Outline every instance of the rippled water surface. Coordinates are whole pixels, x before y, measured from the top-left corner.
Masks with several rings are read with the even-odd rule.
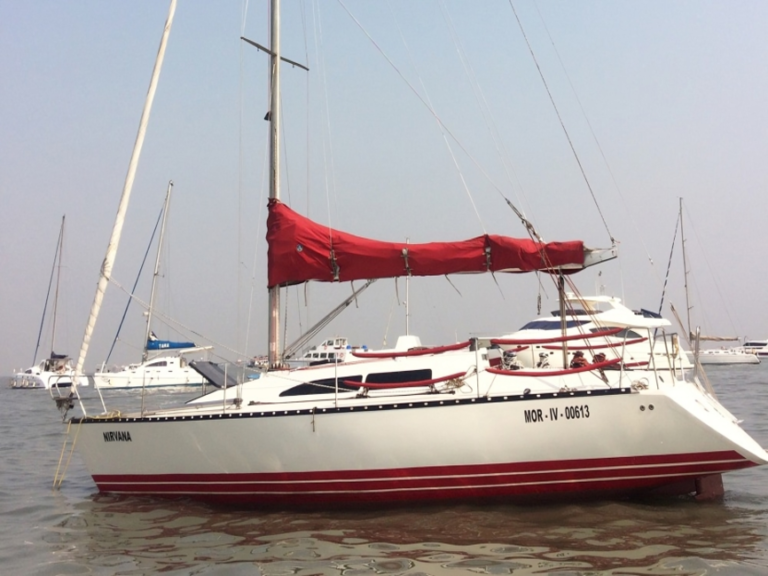
[[[98,494],[77,453],[72,458],[60,490],[51,489],[58,463],[67,464],[69,453],[62,454],[65,427],[47,391],[14,390],[0,387],[0,512],[0,574],[47,575],[63,574],[132,575],[159,573],[171,575],[269,575],[452,574],[663,575],[719,575],[768,574],[768,466],[725,475],[726,496],[722,502],[701,504],[686,499],[646,502],[595,502],[569,505],[408,508],[364,511],[284,512],[219,508],[190,502],[118,497]],[[743,427],[764,446],[768,446],[768,364],[756,366],[712,368],[707,372],[723,404],[744,421]]]

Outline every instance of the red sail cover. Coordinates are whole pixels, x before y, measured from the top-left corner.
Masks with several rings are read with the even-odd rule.
[[[485,235],[464,241],[415,244],[377,241],[334,230],[303,217],[279,201],[272,199],[269,204],[268,229],[268,287],[292,285],[309,281],[347,281],[406,276],[431,276],[458,273],[509,272],[525,272],[555,269],[561,267],[572,270],[582,268],[584,261],[584,247],[581,241],[538,243],[528,239],[518,239],[495,235]]]

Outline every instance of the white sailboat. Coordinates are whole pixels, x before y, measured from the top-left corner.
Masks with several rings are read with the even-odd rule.
[[[34,357],[36,361],[46,317],[47,306],[54,274],[56,275],[56,280],[53,304],[51,335],[51,353],[45,358],[23,371],[15,372],[10,381],[10,387],[18,389],[58,389],[71,387],[74,381],[80,386],[88,386],[88,379],[84,376],[76,377],[71,358],[67,355],[56,353],[56,323],[57,319],[61,264],[63,248],[65,225],[65,217],[63,215],[55,253],[52,271],[35,349]]]
[[[159,274],[161,253],[173,186],[173,182],[169,182],[164,203],[159,240],[146,319],[145,345],[140,362],[116,367],[108,367],[104,364],[94,374],[94,384],[98,389],[165,388],[183,388],[201,386],[205,383],[205,378],[190,366],[186,355],[212,350],[212,346],[198,346],[193,342],[182,342],[158,339],[151,329],[156,290],[156,284]]]
[[[182,497],[241,505],[316,506],[441,502],[498,501],[650,494],[696,494],[703,499],[723,494],[722,473],[768,463],[768,454],[740,427],[738,422],[696,378],[694,371],[674,361],[671,349],[657,362],[662,345],[651,346],[643,363],[629,362],[626,334],[614,357],[582,367],[505,369],[501,349],[476,338],[426,349],[413,334],[402,338],[392,351],[353,351],[345,362],[297,369],[284,369],[279,347],[279,299],[281,287],[314,280],[331,282],[384,277],[440,275],[473,272],[540,272],[553,275],[563,288],[565,275],[616,256],[615,250],[589,250],[580,241],[549,243],[487,235],[461,242],[420,244],[392,243],[364,239],[318,225],[290,209],[279,198],[280,40],[279,1],[273,0],[271,40],[271,193],[268,222],[270,308],[268,370],[260,379],[216,391],[172,408],[75,416],[69,420],[77,434],[76,444],[98,489],[103,492]],[[595,317],[598,332],[589,341],[605,345],[631,325],[617,329]],[[669,324],[661,318],[643,318],[636,330],[665,330]],[[565,354],[572,337],[562,332],[547,339]]]
[[[760,359],[757,354],[752,353],[743,346],[724,346],[720,348],[700,348],[701,342],[728,342],[739,341],[738,337],[702,335],[699,330],[693,331],[691,323],[691,306],[689,302],[687,257],[686,252],[686,242],[683,223],[683,199],[679,198],[679,222],[681,234],[683,265],[685,281],[686,321],[688,336],[692,349],[686,352],[690,359],[702,365],[747,365],[760,364]]]

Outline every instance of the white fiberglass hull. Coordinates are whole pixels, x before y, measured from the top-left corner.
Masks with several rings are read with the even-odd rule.
[[[89,386],[88,378],[84,376],[74,377],[74,371],[69,371],[64,373],[50,372],[18,373],[13,376],[10,383],[10,388],[21,389],[52,389],[71,388],[74,379],[79,387]]]
[[[156,359],[145,364],[129,366],[121,370],[107,371],[97,371],[94,375],[94,382],[96,387],[103,390],[108,389],[116,390],[125,389],[157,388],[192,387],[201,387],[205,381],[201,375],[187,365],[180,366],[178,357]]]
[[[730,414],[695,384],[683,382],[661,389],[607,388],[600,390],[478,396],[462,391],[452,394],[423,394],[381,398],[353,398],[307,402],[219,407],[209,405],[126,418],[74,420],[77,444],[100,491],[173,496],[250,505],[305,505],[484,500],[509,500],[572,495],[601,496],[659,490],[681,493],[694,492],[698,479],[767,462],[768,456],[738,425]],[[634,373],[633,382],[649,382],[648,373]]]
[[[709,351],[701,351],[699,355],[699,363],[703,365],[722,365],[745,364],[745,365],[760,364],[760,359],[757,355],[743,352],[734,352],[726,350],[713,350]],[[692,359],[693,356],[690,352],[688,356]]]

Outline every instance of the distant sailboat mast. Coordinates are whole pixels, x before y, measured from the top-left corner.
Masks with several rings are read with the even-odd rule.
[[[61,258],[63,250],[63,241],[65,221],[65,215],[63,215],[60,231],[54,256],[53,264],[49,280],[49,284],[40,325],[39,331],[32,363],[35,364],[38,360],[37,356],[43,331],[49,297],[53,280],[54,273],[57,273],[53,318],[53,324],[51,346],[51,350],[53,353],[56,325],[57,305],[61,262]]]
[[[163,61],[169,35],[176,7],[176,0],[171,0],[167,19],[165,24],[141,118],[139,128],[124,185],[112,233],[101,269],[94,299],[86,327],[76,368],[76,374],[82,374],[85,360],[95,325],[111,274],[119,243],[144,139]]]
[[[169,181],[163,211],[163,217],[158,242],[158,246],[151,287],[150,298],[147,313],[146,331],[144,341],[144,348],[142,356],[142,363],[146,361],[148,357],[148,350],[147,343],[150,337],[151,329],[151,322],[156,291],[156,284],[159,273],[161,253],[163,245],[165,231],[173,186],[173,181]]]
[[[59,246],[57,267],[56,284],[54,298],[54,304],[52,328],[51,347],[51,352],[50,357],[52,358],[55,353],[55,342],[56,328],[58,304],[60,283],[64,236],[65,218],[65,214],[62,218],[62,223],[59,238]]]

